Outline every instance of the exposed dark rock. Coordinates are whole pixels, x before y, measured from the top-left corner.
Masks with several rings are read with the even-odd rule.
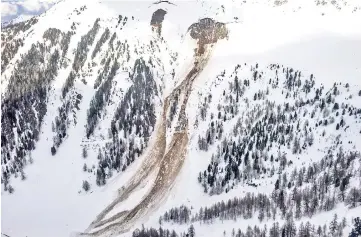
[[[222,39],[228,36],[228,31],[225,24],[220,22],[217,22],[210,18],[204,18],[200,20],[199,21],[199,22],[192,24],[188,29],[189,32],[190,30],[190,34],[193,39],[198,39],[198,44],[199,46],[198,53],[201,54],[204,52],[204,45],[214,43],[218,41],[218,39]]]
[[[150,23],[153,31],[157,31],[157,32],[160,37],[161,33],[162,23],[167,12],[166,11],[162,9],[159,9],[155,11],[152,16],[151,23]]]
[[[166,11],[162,9],[159,9],[157,10],[153,13],[151,21],[151,25],[157,24],[161,24],[163,22],[165,14],[167,13]]]

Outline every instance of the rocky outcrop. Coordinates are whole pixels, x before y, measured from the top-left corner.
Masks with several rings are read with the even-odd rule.
[[[156,32],[157,32],[158,36],[162,35],[161,34],[162,23],[164,19],[164,17],[167,13],[166,11],[162,9],[158,9],[153,13],[151,21],[152,30]]]
[[[199,21],[199,22],[192,24],[188,29],[189,32],[191,37],[198,40],[198,54],[203,54],[204,52],[204,45],[207,44],[216,43],[219,39],[223,39],[227,37],[228,35],[228,31],[226,27],[225,23],[217,22],[210,18],[204,18],[200,20]]]

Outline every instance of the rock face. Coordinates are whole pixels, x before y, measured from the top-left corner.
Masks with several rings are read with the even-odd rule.
[[[152,16],[151,23],[150,23],[154,32],[155,30],[158,34],[160,37],[161,33],[162,23],[164,19],[164,17],[167,13],[166,11],[162,9],[159,9],[155,11]]]
[[[190,30],[190,36],[194,39],[198,39],[198,54],[202,54],[204,51],[204,45],[214,43],[218,41],[218,39],[223,39],[228,36],[228,31],[225,24],[220,22],[217,22],[210,18],[204,18],[200,20],[199,21],[199,22],[192,24],[188,29],[189,32]]]

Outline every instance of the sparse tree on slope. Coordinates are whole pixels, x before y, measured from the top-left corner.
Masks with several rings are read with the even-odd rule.
[[[87,150],[84,146],[82,152],[82,154],[83,158],[87,158],[88,154]]]
[[[87,193],[90,189],[90,185],[89,182],[85,180],[86,181],[83,181],[82,187]]]
[[[191,225],[188,230],[188,233],[189,237],[195,237],[195,229],[193,225]]]
[[[358,217],[354,219],[354,225],[352,230],[349,236],[350,237],[360,237],[361,235],[361,221],[360,217]]]

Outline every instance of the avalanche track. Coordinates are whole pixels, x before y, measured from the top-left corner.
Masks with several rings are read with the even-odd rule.
[[[156,139],[144,160],[140,168],[130,180],[126,186],[119,190],[119,194],[117,198],[102,211],[90,225],[81,236],[111,236],[127,232],[133,227],[137,220],[145,216],[153,210],[157,208],[166,197],[172,187],[177,176],[182,167],[187,152],[188,136],[188,120],[186,114],[186,108],[189,96],[192,90],[192,86],[194,81],[203,70],[207,63],[212,52],[213,45],[201,45],[207,49],[196,55],[194,64],[180,85],[173,89],[172,93],[164,100],[163,110],[161,118],[158,123],[156,130]],[[120,212],[106,219],[105,217],[116,205],[125,200],[139,187],[141,183],[149,177],[152,172],[157,172],[156,178],[150,190],[138,205],[136,205],[133,209]],[[172,137],[168,147],[166,143],[166,117],[169,105],[175,94],[180,91],[180,98],[183,98],[175,132]]]

